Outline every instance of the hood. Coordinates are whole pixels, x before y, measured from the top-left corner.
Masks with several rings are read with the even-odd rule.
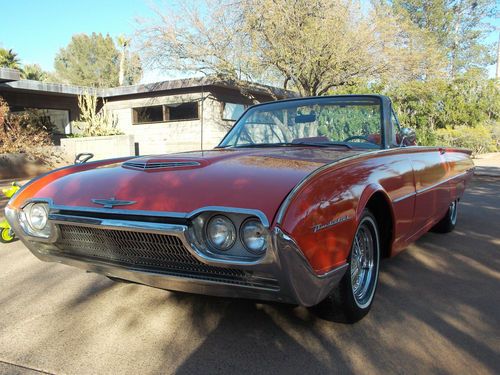
[[[288,148],[225,150],[218,150],[134,158],[127,161],[97,167],[92,169],[72,171],[46,184],[34,194],[34,198],[51,198],[55,205],[82,207],[103,208],[91,200],[112,198],[136,202],[130,205],[115,207],[121,210],[138,210],[188,213],[200,208],[210,206],[234,207],[260,210],[272,221],[277,210],[288,193],[308,174],[327,163],[359,153],[359,151],[303,147],[305,148]]]

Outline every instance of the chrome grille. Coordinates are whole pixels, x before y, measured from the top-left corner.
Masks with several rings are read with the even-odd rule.
[[[250,272],[236,269],[217,267],[204,264],[194,257],[186,248],[180,238],[171,235],[130,231],[104,229],[66,224],[59,224],[60,236],[55,244],[62,254],[66,256],[94,260],[120,265],[134,269],[145,270],[173,276],[179,276],[249,286],[277,289],[277,281],[271,278],[256,276]]]
[[[141,169],[148,170],[164,168],[173,168],[186,167],[199,166],[201,163],[194,161],[172,162],[137,162],[132,161],[128,162],[124,162],[122,166],[137,169]]]

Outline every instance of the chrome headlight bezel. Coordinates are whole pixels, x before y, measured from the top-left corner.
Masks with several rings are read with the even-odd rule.
[[[236,227],[232,220],[226,216],[221,214],[218,214],[211,217],[207,222],[205,226],[205,235],[206,239],[210,246],[216,249],[216,250],[225,252],[229,250],[233,247],[236,242],[237,238],[237,232]],[[214,238],[217,233],[212,233],[213,226],[217,225],[226,228],[226,234],[222,244],[218,244]]]
[[[271,243],[271,235],[267,219],[260,211],[247,209],[240,209],[220,207],[210,207],[203,210],[199,210],[190,216],[190,225],[187,233],[190,246],[202,257],[225,263],[235,263],[248,264],[261,261],[265,258]],[[221,250],[214,245],[213,241],[209,241],[207,237],[207,224],[214,218],[221,215],[229,219],[235,227],[236,231],[236,239],[231,247],[226,250]],[[265,250],[253,252],[243,243],[241,232],[242,225],[250,220],[255,220],[261,224],[266,243]]]
[[[252,254],[257,255],[263,255],[267,249],[268,243],[268,237],[264,226],[261,221],[254,217],[250,217],[243,222],[240,227],[239,233],[240,239],[246,250]],[[262,240],[262,245],[257,248],[251,247],[250,240],[248,236],[253,234],[247,233],[244,232],[249,226],[253,225],[257,227],[257,229],[260,233],[259,239]]]
[[[49,221],[49,207],[48,203],[44,202],[39,202],[35,201],[27,204],[20,210],[18,214],[20,226],[26,234],[30,236],[39,238],[46,239],[50,238],[52,234],[52,226]],[[33,219],[34,219],[33,215],[37,213],[41,214],[46,216],[41,218],[43,225],[36,224]]]

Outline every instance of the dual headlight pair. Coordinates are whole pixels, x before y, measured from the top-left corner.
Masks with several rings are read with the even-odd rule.
[[[206,239],[211,246],[217,250],[222,251],[229,251],[235,244],[238,237],[238,232],[233,221],[226,216],[222,215],[215,215],[206,223],[205,230]],[[247,251],[255,255],[260,255],[264,253],[267,247],[267,239],[266,230],[261,222],[256,218],[249,218],[241,223],[239,230],[239,235],[242,243]]]
[[[35,203],[37,202],[26,205],[19,213],[20,224],[24,231],[28,234],[32,236],[44,238],[50,237],[51,231],[50,226],[48,222],[48,215],[49,211],[47,203]]]
[[[212,249],[223,252],[226,252],[233,248],[238,240],[238,236],[246,251],[254,255],[262,255],[266,251],[268,239],[267,231],[259,219],[251,217],[239,222],[239,230],[230,218],[221,214],[216,214],[207,221],[204,227],[206,240]],[[48,220],[49,212],[48,204],[41,202],[33,202],[25,206],[19,213],[20,225],[27,234],[35,237],[44,238],[49,238],[51,235],[51,227]]]

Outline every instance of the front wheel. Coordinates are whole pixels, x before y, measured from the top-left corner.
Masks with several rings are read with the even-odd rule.
[[[365,209],[358,225],[351,248],[351,251],[348,259],[349,265],[345,274],[339,284],[325,300],[318,305],[322,315],[327,315],[335,320],[350,323],[355,323],[364,317],[370,309],[373,301],[378,282],[380,254],[380,247],[378,226],[375,218],[369,210]]]

